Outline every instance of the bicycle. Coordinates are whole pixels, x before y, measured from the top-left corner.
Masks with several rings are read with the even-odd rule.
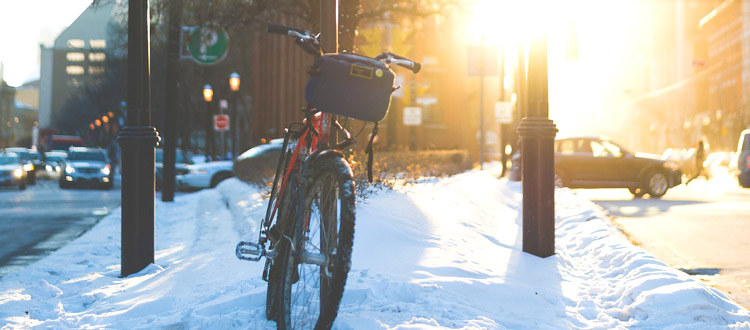
[[[330,329],[337,315],[351,263],[356,209],[355,200],[355,185],[351,169],[342,151],[354,144],[355,138],[336,121],[335,114],[375,123],[367,148],[368,158],[368,178],[372,181],[372,144],[377,131],[377,122],[383,119],[389,105],[391,93],[397,88],[393,86],[394,75],[389,66],[396,64],[417,73],[422,68],[419,63],[391,53],[385,52],[373,58],[351,54],[326,54],[319,41],[319,36],[297,27],[269,23],[268,32],[292,36],[301,48],[315,57],[305,94],[308,105],[302,111],[305,117],[303,123],[291,123],[285,131],[282,153],[278,161],[265,216],[261,224],[257,243],[238,242],[235,253],[242,260],[258,261],[265,257],[266,261],[262,277],[268,284],[266,303],[266,319],[277,321],[277,329]],[[343,90],[350,90],[356,88],[353,94],[341,95]],[[334,141],[335,133],[344,137],[341,142]]]

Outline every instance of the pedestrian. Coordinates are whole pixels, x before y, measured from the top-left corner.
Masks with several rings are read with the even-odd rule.
[[[706,153],[707,143],[704,137],[702,137],[698,140],[695,155],[695,173],[685,184],[691,183],[690,182],[697,177],[702,175],[707,179],[709,178],[704,168],[703,164],[706,159]]]

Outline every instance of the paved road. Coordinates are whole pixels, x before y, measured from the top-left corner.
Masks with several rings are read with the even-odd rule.
[[[84,189],[60,189],[55,181],[38,180],[37,185],[29,185],[26,191],[4,188],[0,189],[0,277],[36,261],[68,243],[71,240],[79,236],[104,216],[120,205],[120,191],[118,182],[112,190]]]
[[[682,185],[672,189],[661,199],[635,199],[624,189],[576,190],[579,194],[593,201],[607,210],[635,244],[639,245],[662,261],[695,276],[708,285],[715,287],[746,308],[750,307],[750,233],[750,189],[743,189],[725,171],[720,171],[710,180],[696,179],[687,186]]]

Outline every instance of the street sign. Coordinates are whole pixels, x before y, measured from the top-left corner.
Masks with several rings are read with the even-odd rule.
[[[214,115],[214,127],[215,131],[228,131],[230,126],[229,121],[229,115],[224,114],[220,114],[218,115]]]
[[[510,102],[495,102],[495,117],[496,123],[507,124],[512,123],[512,106]]]
[[[199,64],[212,65],[219,63],[225,58],[228,52],[228,35],[225,29],[216,25],[209,25],[192,29],[189,35],[189,42],[188,47],[194,61]]]
[[[419,107],[406,107],[402,110],[404,110],[404,125],[409,126],[418,126],[422,124],[422,109]]]

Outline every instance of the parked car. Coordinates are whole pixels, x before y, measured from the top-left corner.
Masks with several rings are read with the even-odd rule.
[[[175,155],[175,175],[183,175],[188,173],[189,171],[188,165],[193,164],[190,156],[177,147]],[[163,182],[163,149],[157,147],[155,157],[155,182],[157,190],[161,189]]]
[[[273,179],[282,149],[283,143],[283,139],[275,139],[266,144],[259,145],[248,150],[240,155],[236,160],[233,167],[233,173],[241,180],[263,186],[267,186]]]
[[[13,147],[9,148],[6,148],[6,151],[15,153],[21,160],[24,164],[24,168],[27,174],[27,178],[26,180],[28,184],[35,184],[36,182],[37,170],[41,168],[43,164],[41,156],[38,151],[30,149],[19,147]]]
[[[217,161],[193,164],[187,166],[187,173],[179,175],[176,175],[176,185],[178,189],[192,190],[206,188],[212,188],[222,181],[233,176],[232,169],[233,161],[227,160]]]
[[[739,184],[745,188],[750,188],[750,128],[742,131],[739,138],[737,151],[735,155],[732,159],[736,166],[736,170],[735,174],[737,175]],[[730,166],[734,169],[734,165]]]
[[[59,181],[60,187],[64,189],[79,185],[90,185],[97,186],[110,190],[113,186],[113,176],[112,169],[107,154],[104,150],[97,148],[75,147],[70,147]]]
[[[190,190],[215,187],[219,183],[224,180],[235,175],[233,169],[236,164],[244,164],[256,160],[271,163],[275,166],[282,146],[283,139],[275,139],[268,143],[254,147],[244,152],[234,161],[218,161],[192,164],[187,166],[188,173],[181,175],[177,175],[176,179],[177,187],[181,189],[188,189]]]
[[[681,183],[681,171],[677,163],[660,159],[660,155],[652,155],[630,152],[605,136],[575,136],[555,139],[555,184],[560,187],[581,188],[627,188],[636,198],[648,193],[651,197],[658,198],[664,195],[668,189]]]
[[[26,178],[27,174],[24,168],[23,162],[17,154],[9,152],[0,152],[0,186],[16,186],[21,190],[26,190]]]
[[[58,151],[44,152],[44,161],[45,177],[52,179],[58,179],[62,171],[64,163],[67,157],[67,153]]]

